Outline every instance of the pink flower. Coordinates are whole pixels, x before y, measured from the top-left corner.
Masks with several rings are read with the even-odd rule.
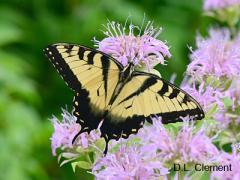
[[[52,135],[51,139],[51,143],[52,151],[53,155],[56,155],[56,151],[59,147],[63,150],[67,148],[72,148],[77,146],[81,146],[83,148],[88,148],[88,144],[98,139],[99,137],[95,132],[91,132],[89,136],[87,133],[83,133],[78,137],[74,143],[72,145],[72,141],[76,134],[80,131],[81,127],[80,124],[76,123],[76,117],[69,113],[65,110],[63,110],[62,117],[63,118],[61,122],[55,117],[52,118],[53,128],[54,126],[54,132]]]
[[[205,0],[204,3],[204,10],[213,10],[225,8],[236,5],[239,5],[240,4],[240,0]]]
[[[225,76],[228,78],[232,78],[240,75],[240,53],[239,49],[240,43],[240,38],[233,39],[232,41],[230,31],[227,29],[210,29],[209,34],[210,37],[205,39],[199,35],[197,38],[197,49],[191,53],[191,62],[188,66],[187,73],[197,78],[202,79],[206,76],[210,76],[221,77]]]
[[[211,87],[210,85],[206,86],[204,81],[197,88],[195,84],[189,85],[189,83],[188,82],[184,82],[181,87],[181,88],[187,92],[196,99],[199,104],[201,105],[205,112],[206,112],[212,108],[214,104],[217,104],[219,108],[223,108],[223,104],[221,100],[221,99],[223,96],[223,94],[216,88]]]
[[[184,124],[176,136],[172,133],[167,131],[161,124],[159,120],[155,120],[157,121],[153,121],[153,126],[145,127],[143,131],[139,135],[143,142],[144,146],[145,152],[157,152],[157,156],[164,162],[168,162],[179,161],[186,163],[191,162],[209,162],[215,156],[219,154],[218,150],[212,143],[210,138],[206,136],[202,129],[194,133],[194,128],[192,124],[184,119]]]
[[[148,153],[143,153],[139,147],[135,146],[127,147],[123,145],[118,151],[112,154],[108,153],[105,157],[98,159],[93,169],[93,173],[97,179],[102,180],[108,179],[111,180],[127,180],[125,179],[132,180],[137,179],[141,180],[150,179],[157,179],[161,176],[168,174],[168,169],[163,167],[160,161],[154,158],[155,156]]]
[[[150,70],[154,66],[159,63],[164,64],[165,60],[163,59],[166,57],[171,57],[168,46],[163,42],[157,38],[161,32],[161,28],[154,28],[152,22],[148,22],[145,28],[142,33],[142,26],[141,28],[132,24],[131,23],[126,31],[126,25],[122,26],[122,25],[113,21],[107,23],[106,30],[104,33],[107,37],[101,41],[94,40],[95,43],[99,50],[104,52],[112,56],[120,62],[121,62],[123,66],[127,66],[128,62],[132,62],[140,67],[145,66]],[[137,30],[138,34],[136,36],[135,33]]]
[[[236,151],[238,150],[234,148],[232,154],[226,153],[227,152],[222,152],[219,158],[220,160],[220,165],[231,165],[231,171],[216,171],[211,174],[212,179],[231,180],[239,180],[240,178],[240,153]]]
[[[225,91],[222,93],[224,98],[228,99],[229,103],[228,105],[226,104],[224,108],[220,109],[220,111],[215,115],[215,119],[220,122],[222,127],[225,128],[231,123],[235,126],[240,123],[239,119],[240,119],[238,114],[237,112],[240,105],[240,81],[239,77],[237,78],[232,80],[230,87]]]
[[[240,106],[240,77],[236,78],[238,79],[233,79],[231,85],[227,91],[224,92],[226,93],[224,93],[226,97],[230,98],[232,101],[232,110],[233,112],[236,108],[236,107]]]
[[[219,127],[221,129],[226,129],[228,126],[230,122],[231,124],[232,120],[228,115],[226,110],[222,110],[220,111],[214,115],[214,119],[219,122],[218,128]]]

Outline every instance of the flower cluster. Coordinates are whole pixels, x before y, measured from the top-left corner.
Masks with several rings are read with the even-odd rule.
[[[87,142],[91,143],[92,147],[95,147],[96,159],[92,166],[92,174],[94,174],[97,179],[156,179],[161,176],[164,177],[169,174],[169,164],[173,162],[194,163],[198,162],[207,163],[211,163],[212,159],[220,154],[218,150],[212,142],[210,138],[206,135],[203,129],[199,130],[195,129],[192,122],[189,122],[186,117],[179,131],[174,132],[165,128],[161,123],[161,119],[154,119],[152,126],[146,126],[136,135],[130,137],[130,141],[134,142],[129,146],[128,141],[124,141],[116,143],[111,143],[110,150],[106,156],[102,157],[101,152],[97,151],[99,146],[96,142],[100,139],[100,136],[93,134],[96,136],[91,136],[84,134],[84,137],[81,136],[77,142],[72,146],[68,140],[67,135],[71,138],[72,132],[69,127],[74,126],[79,127],[75,123],[75,117],[63,110],[63,122],[56,124],[61,127],[56,128],[52,139],[52,148],[55,152],[56,147],[61,147],[62,152],[72,155],[69,157],[65,156],[68,160],[64,161],[70,162],[72,157],[76,157],[79,152],[75,151],[73,146],[78,146],[83,148],[87,148]],[[57,146],[56,144],[61,144]]]
[[[232,40],[230,31],[227,29],[210,29],[209,34],[209,38],[206,39],[200,36],[197,37],[197,50],[193,51],[190,57],[192,62],[188,66],[187,73],[197,78],[202,78],[208,76],[215,76],[219,78],[225,76],[228,78],[232,78],[237,75],[238,77],[240,73],[240,53],[239,49],[240,43],[240,39],[238,38]]]
[[[210,162],[213,157],[219,155],[218,149],[212,143],[211,138],[207,137],[203,129],[198,130],[195,132],[196,129],[194,128],[193,123],[188,121],[188,118],[185,118],[182,126],[179,131],[175,133],[167,131],[161,123],[160,119],[155,119],[152,126],[144,127],[142,131],[138,135],[142,141],[144,145],[143,149],[145,153],[151,152],[156,153],[159,159],[164,162],[180,162],[187,163],[202,162],[202,163],[206,162]]]
[[[181,88],[193,96],[200,104],[205,112],[206,112],[209,110],[216,104],[219,106],[217,107],[223,108],[223,104],[221,100],[222,96],[223,96],[221,92],[216,88],[210,86],[206,86],[204,81],[199,85],[198,86],[194,83],[192,84],[188,84],[190,83],[186,81],[182,83]]]
[[[112,180],[137,179],[141,180],[150,179],[156,179],[160,176],[164,176],[168,173],[168,169],[164,167],[161,162],[157,159],[155,154],[147,153],[141,150],[141,147],[134,146],[128,147],[126,145],[122,145],[118,151],[112,154],[107,154],[107,156],[99,159],[96,163],[93,169],[94,176],[98,179],[114,179]]]
[[[236,5],[240,5],[240,0],[205,0],[204,3],[204,9],[207,10],[214,10],[228,7]]]
[[[229,97],[232,101],[232,109],[233,111],[236,110],[237,107],[240,106],[240,78],[235,78],[237,79],[234,79],[231,85],[228,90],[228,91],[225,92],[225,96]]]
[[[73,145],[73,140],[76,135],[80,130],[81,128],[80,124],[76,123],[77,118],[65,110],[63,110],[62,116],[62,120],[60,121],[55,117],[52,118],[53,128],[54,126],[54,132],[52,135],[51,139],[51,143],[52,151],[53,155],[56,155],[56,151],[59,147],[61,150],[72,149],[79,146],[85,149],[89,147],[89,143],[92,143],[98,139],[99,139],[99,135],[98,133],[93,131],[89,134],[85,133],[80,134],[77,138]]]
[[[188,65],[187,74],[190,75],[190,83],[184,83],[182,88],[194,96],[204,108],[206,111],[210,110],[216,103],[218,110],[212,116],[212,118],[219,122],[219,126],[221,129],[225,129],[228,127],[238,126],[239,122],[238,120],[239,115],[237,110],[239,106],[239,84],[240,76],[239,72],[240,66],[240,53],[239,49],[240,43],[240,35],[232,36],[231,32],[227,28],[221,29],[214,28],[209,30],[209,38],[204,38],[200,36],[197,37],[197,49],[193,51],[190,57],[192,62]],[[197,89],[195,84],[199,84]]]
[[[229,179],[236,180],[240,179],[240,168],[239,170],[240,162],[240,153],[236,151],[238,150],[234,148],[232,154],[226,153],[227,152],[222,152],[221,156],[219,156],[220,160],[221,161],[219,161],[221,165],[231,165],[231,171],[217,171],[212,173],[211,176],[214,179],[222,179],[227,180]]]
[[[105,25],[106,31],[103,32],[107,37],[101,41],[94,40],[96,45],[100,51],[104,52],[110,55],[120,62],[125,67],[130,61],[141,68],[145,68],[149,71],[158,63],[164,64],[165,60],[163,59],[166,57],[170,58],[171,56],[169,51],[169,47],[163,42],[157,38],[163,29],[159,28],[154,28],[152,22],[149,21],[143,31],[141,27],[135,26],[131,23],[127,30],[125,24],[124,26],[119,23],[113,22],[108,22],[106,26]],[[139,32],[135,35],[137,30]]]

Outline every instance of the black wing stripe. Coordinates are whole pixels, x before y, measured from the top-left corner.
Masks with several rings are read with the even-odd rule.
[[[204,118],[204,113],[199,111],[199,109],[190,109],[192,110],[187,110],[179,111],[169,112],[156,114],[156,115],[161,117],[162,119],[162,123],[165,124],[169,123],[182,122],[184,117],[188,116],[187,115],[193,119],[191,120],[199,120],[203,118]]]
[[[163,83],[163,86],[159,92],[158,90],[158,94],[163,95],[167,92],[168,92],[168,84],[167,83]]]
[[[72,51],[73,45],[69,45],[69,47],[66,51],[66,53],[70,53]]]
[[[106,92],[105,98],[107,98],[107,92],[108,78],[108,74],[110,63],[110,62],[109,58],[102,56],[101,59],[102,67],[104,67],[102,70],[102,72],[104,84],[105,94]]]
[[[123,103],[123,102],[128,100],[132,98],[137,95],[138,95],[143,92],[150,87],[156,83],[157,83],[157,80],[153,78],[150,77],[146,79],[142,85],[143,86],[141,86],[135,91],[121,101],[119,104]]]
[[[93,59],[96,53],[97,52],[92,51],[87,55],[88,57],[88,62],[87,60],[88,64],[91,64],[92,66],[93,62]]]
[[[173,88],[173,92],[169,95],[169,98],[172,99],[176,97],[178,96],[176,95],[178,95],[180,91],[176,88]]]
[[[85,50],[83,47],[79,47],[79,53],[78,51],[79,59],[83,59]]]

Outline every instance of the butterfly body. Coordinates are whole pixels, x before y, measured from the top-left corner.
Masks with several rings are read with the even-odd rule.
[[[115,88],[112,96],[108,104],[108,107],[112,105],[114,101],[117,97],[117,96],[121,91],[125,84],[130,80],[131,80],[132,74],[134,71],[134,65],[133,63],[129,63],[122,71],[120,74],[119,81]]]
[[[73,114],[77,117],[77,121],[81,126],[80,132],[75,136],[74,141],[78,135],[84,132],[89,132],[94,129],[97,129],[100,125],[101,136],[106,140],[106,147],[104,153],[107,153],[107,145],[110,139],[118,140],[120,137],[124,138],[128,138],[130,134],[136,134],[146,121],[152,123],[152,117],[160,116],[162,119],[162,123],[169,123],[182,121],[182,117],[190,116],[194,119],[200,119],[204,118],[204,113],[200,106],[189,94],[167,81],[153,74],[134,70],[134,65],[131,61],[125,68],[118,61],[102,52],[78,45],[70,44],[60,43],[51,45],[45,49],[45,53],[66,83],[75,93],[73,104]]]

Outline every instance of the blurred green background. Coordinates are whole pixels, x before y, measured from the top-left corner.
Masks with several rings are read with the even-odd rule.
[[[66,165],[60,168],[55,157],[52,156],[50,146],[50,139],[53,129],[49,119],[53,114],[59,116],[61,112],[61,108],[67,105],[71,111],[72,92],[67,87],[48,60],[44,56],[42,50],[45,46],[51,43],[62,42],[68,42],[81,44],[93,47],[92,40],[94,36],[98,39],[102,39],[104,37],[100,30],[102,28],[102,24],[106,24],[107,19],[122,22],[124,22],[130,13],[134,23],[140,25],[145,12],[147,20],[154,20],[155,26],[162,26],[164,30],[160,37],[163,40],[167,40],[168,44],[171,48],[171,52],[173,56],[169,61],[169,66],[163,66],[159,67],[162,75],[165,79],[169,79],[172,73],[177,73],[177,85],[181,82],[187,64],[189,63],[188,56],[189,51],[187,45],[194,46],[196,32],[208,26],[208,20],[202,16],[202,4],[201,0],[125,0],[31,0],[0,0],[0,179],[16,180],[35,179],[88,179],[92,177],[80,170],[75,175],[72,171],[70,165]]]

